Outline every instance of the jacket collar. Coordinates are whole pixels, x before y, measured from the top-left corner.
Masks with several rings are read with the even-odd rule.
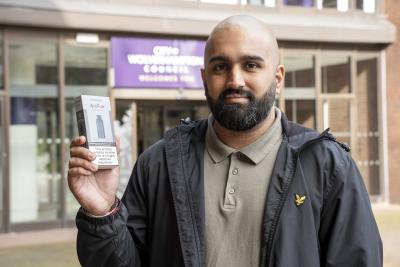
[[[200,267],[205,266],[205,225],[203,169],[203,158],[205,142],[205,134],[207,126],[207,121],[203,120],[196,122],[183,122],[183,124],[167,132],[165,138],[165,150],[172,195],[175,211],[184,265],[187,267]]]

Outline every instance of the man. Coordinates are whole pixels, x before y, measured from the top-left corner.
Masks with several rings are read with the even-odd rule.
[[[119,169],[99,170],[91,162],[95,156],[81,146],[85,141],[84,137],[75,138],[71,145],[71,156],[68,180],[72,192],[82,206],[76,220],[78,230],[77,251],[82,266],[268,266],[291,267],[339,266],[344,267],[382,266],[382,244],[362,179],[353,160],[348,153],[348,147],[339,143],[326,131],[320,134],[288,121],[274,105],[275,95],[279,93],[284,79],[284,68],[279,62],[277,41],[261,21],[247,16],[233,16],[218,24],[208,38],[205,51],[205,64],[202,74],[208,104],[212,113],[208,120],[185,123],[168,132],[164,138],[149,148],[138,159],[121,202],[116,197]]]

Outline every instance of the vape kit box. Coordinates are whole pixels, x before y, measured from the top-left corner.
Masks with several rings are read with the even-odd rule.
[[[111,112],[110,101],[108,97],[85,95],[81,95],[75,99],[75,104],[79,135],[82,135],[86,137],[85,147],[89,149],[92,152],[96,154],[96,159],[92,162],[97,165],[98,165],[99,169],[110,169],[118,166],[117,152]]]

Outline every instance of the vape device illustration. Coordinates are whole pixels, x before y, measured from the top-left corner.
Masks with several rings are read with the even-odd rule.
[[[104,139],[105,138],[105,134],[104,125],[101,115],[96,115],[97,117],[96,122],[98,138],[100,139]]]

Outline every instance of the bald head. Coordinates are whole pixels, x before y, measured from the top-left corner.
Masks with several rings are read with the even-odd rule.
[[[248,36],[256,37],[265,47],[270,59],[275,67],[279,64],[279,50],[278,45],[276,39],[269,28],[260,20],[254,17],[245,15],[236,15],[227,18],[217,24],[210,34],[208,39],[206,43],[205,52],[205,61],[208,57],[209,53],[213,48],[216,39],[218,39],[221,35],[231,31],[235,29],[235,33],[239,32],[243,34],[243,38],[250,37]]]

